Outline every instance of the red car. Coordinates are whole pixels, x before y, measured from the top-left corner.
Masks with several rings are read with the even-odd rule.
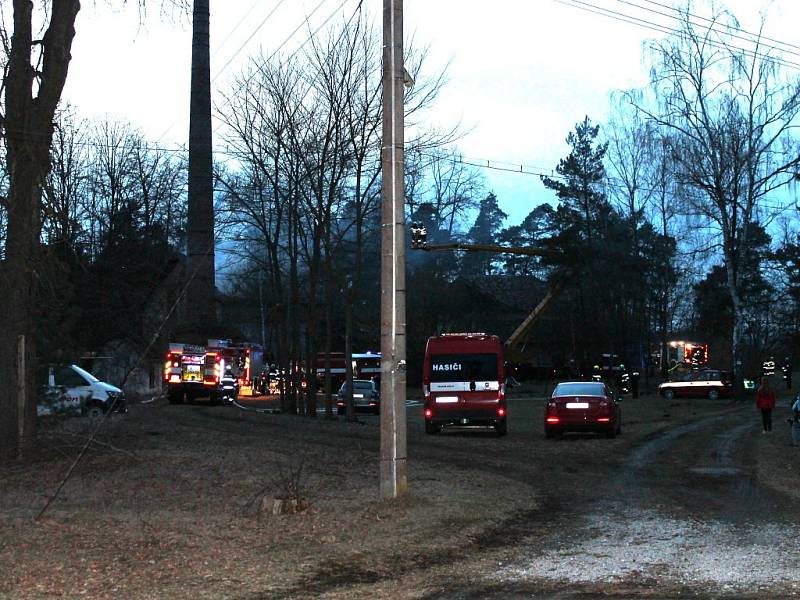
[[[544,421],[545,436],[549,438],[558,436],[565,432],[596,432],[612,438],[621,433],[622,416],[618,397],[611,387],[603,381],[559,382],[547,403]]]

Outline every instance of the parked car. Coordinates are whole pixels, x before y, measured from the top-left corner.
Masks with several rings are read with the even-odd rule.
[[[380,410],[380,394],[379,389],[375,382],[371,380],[359,380],[357,379],[353,381],[353,403],[355,411],[371,412],[378,414]],[[344,382],[337,394],[337,410],[338,414],[345,414],[346,406],[347,382]]]
[[[621,433],[622,417],[620,399],[611,387],[602,381],[576,381],[559,383],[548,400],[545,412],[544,427],[546,437],[550,438],[558,436],[565,432],[592,432],[604,434],[611,439]]]
[[[89,372],[73,364],[59,367],[48,367],[47,382],[40,396],[36,412],[41,416],[57,414],[74,415],[81,414],[96,418],[109,411],[121,413],[127,412],[126,399],[121,389],[100,380]]]
[[[732,379],[729,372],[715,369],[702,369],[689,372],[674,381],[665,382],[659,386],[659,393],[668,400],[676,397],[704,397],[713,400],[723,397],[730,397],[733,386]]]

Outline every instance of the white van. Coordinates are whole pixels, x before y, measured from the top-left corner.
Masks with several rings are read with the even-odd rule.
[[[93,417],[99,416],[109,411],[123,413],[127,412],[126,400],[121,389],[105,382],[101,381],[89,372],[76,365],[71,365],[56,367],[51,366],[48,370],[47,384],[37,407],[37,411],[40,416],[59,414],[71,415],[82,414]]]

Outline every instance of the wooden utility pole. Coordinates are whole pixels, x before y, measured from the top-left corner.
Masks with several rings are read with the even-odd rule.
[[[210,80],[209,0],[194,0],[193,17],[188,180],[188,212],[187,235],[188,275],[191,279],[187,287],[186,323],[195,338],[193,342],[204,343],[216,323],[215,290],[213,186]]]
[[[395,498],[407,494],[406,391],[406,330],[404,216],[404,92],[402,0],[383,0],[383,117],[381,158],[382,168],[381,295],[381,440],[380,485],[382,497]]]

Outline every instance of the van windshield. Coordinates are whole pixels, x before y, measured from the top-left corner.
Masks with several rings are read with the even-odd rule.
[[[498,356],[494,353],[481,353],[479,354],[439,354],[430,356],[430,381],[435,382],[478,381],[498,381]]]
[[[73,365],[70,367],[89,383],[93,383],[100,381],[94,375],[76,365]]]

